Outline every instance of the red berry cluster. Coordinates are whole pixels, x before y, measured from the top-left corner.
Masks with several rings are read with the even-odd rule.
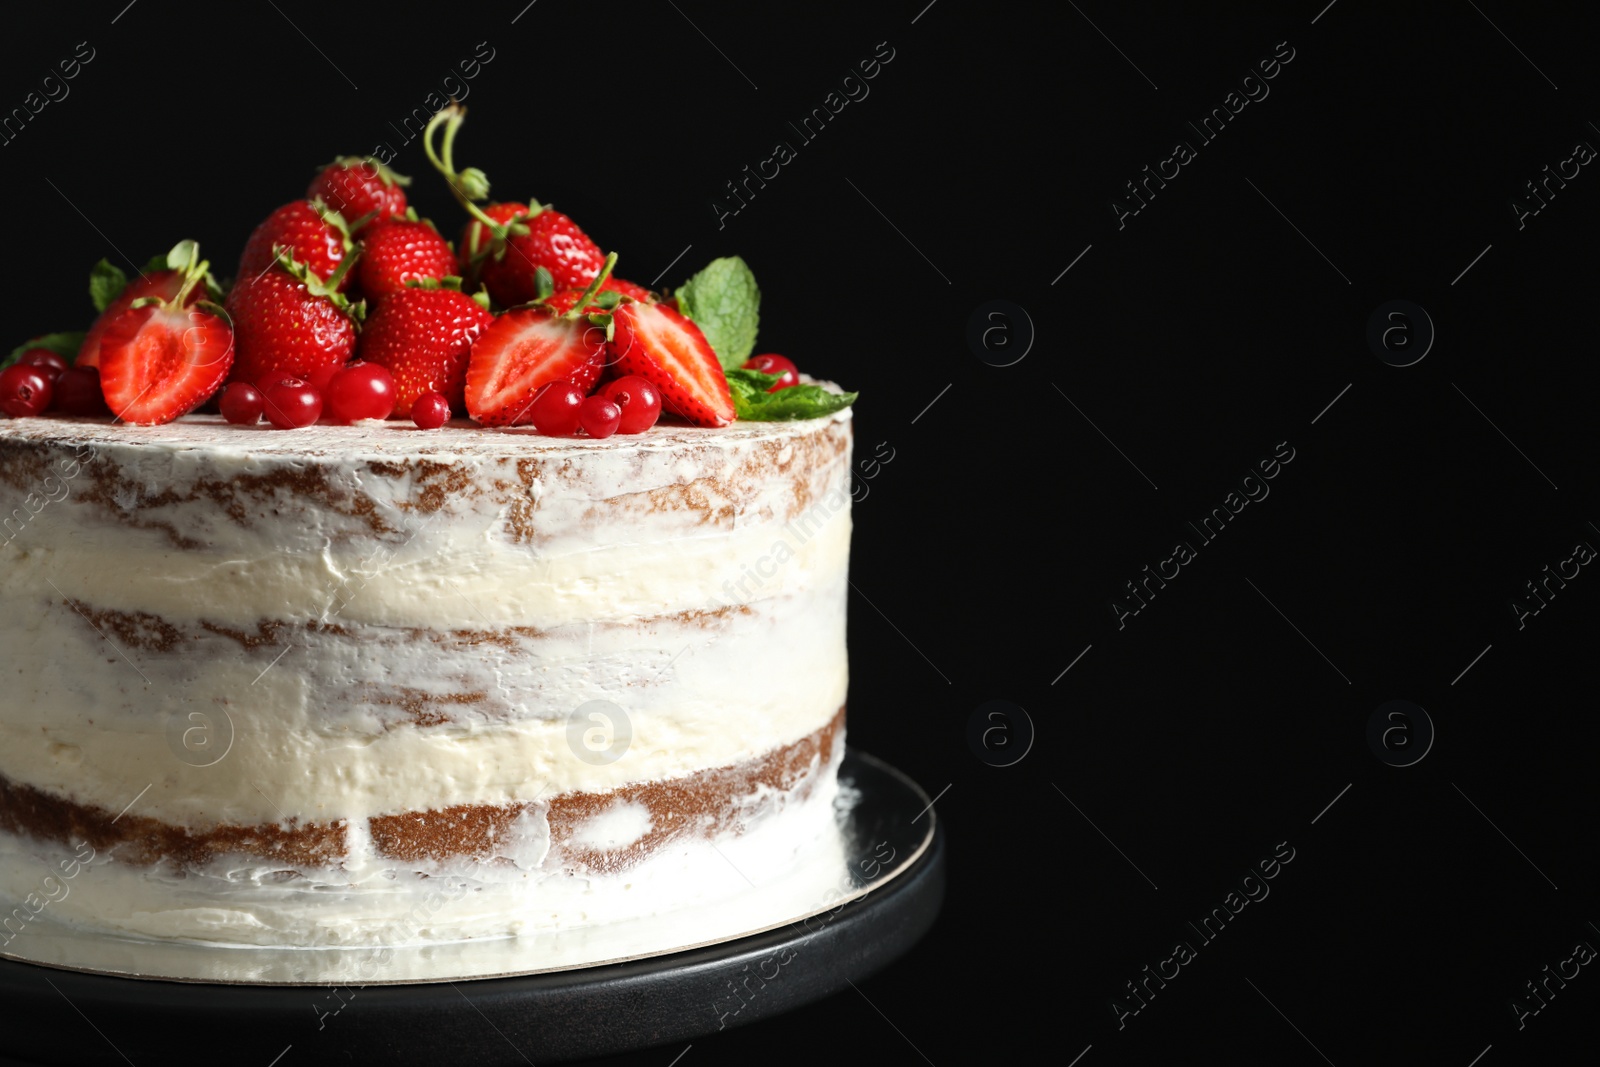
[[[109,414],[100,386],[98,370],[91,366],[72,366],[59,354],[48,349],[34,348],[24,352],[17,363],[0,372],[0,411],[14,417],[38,415],[48,411],[70,416],[95,416]]]

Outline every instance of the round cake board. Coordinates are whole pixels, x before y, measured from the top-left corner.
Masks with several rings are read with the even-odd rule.
[[[507,977],[357,986],[233,984],[167,981],[0,960],[0,999],[9,1023],[0,1029],[0,1067],[10,1064],[215,1064],[217,1057],[282,1067],[325,1062],[381,1062],[399,1064],[552,1062],[580,1059],[691,1039],[749,1023],[823,998],[880,969],[909,949],[933,924],[944,895],[944,841],[926,794],[898,770],[853,749],[846,755],[840,778],[862,794],[849,815],[850,862],[863,872],[864,892],[834,907],[758,934],[683,951],[599,966]]]

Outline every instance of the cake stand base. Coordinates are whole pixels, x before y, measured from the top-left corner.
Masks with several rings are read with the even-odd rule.
[[[151,1063],[214,1066],[218,1058],[284,1067],[327,1062],[422,1064],[473,1062],[480,1064],[568,1061],[686,1040],[760,1020],[836,993],[888,964],[909,949],[932,925],[944,897],[944,840],[924,793],[898,771],[863,753],[848,752],[840,775],[862,793],[852,833],[863,870],[875,873],[875,843],[888,839],[926,841],[914,860],[876,880],[869,891],[821,914],[755,935],[692,950],[608,965],[512,977],[417,984],[344,987],[185,983],[112,976],[0,959],[0,996],[8,1021],[0,1030],[0,1066]]]

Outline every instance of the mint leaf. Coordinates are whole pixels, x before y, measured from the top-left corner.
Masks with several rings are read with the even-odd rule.
[[[766,392],[781,377],[752,370],[737,369],[726,372],[738,419],[750,421],[783,421],[824,417],[848,407],[856,400],[858,393],[834,393],[818,385],[803,384],[772,392]]]
[[[0,364],[0,370],[19,361],[24,352],[30,349],[39,348],[50,350],[60,355],[70,363],[74,361],[85,337],[84,331],[51,333],[16,346]]]
[[[103,312],[125,289],[128,281],[125,273],[106,259],[102,258],[92,269],[89,286],[91,298],[98,312]]]
[[[731,387],[737,390],[741,386],[746,386],[753,392],[764,392],[781,379],[782,375],[770,374],[753,369],[739,367],[725,371],[725,375],[729,381]]]
[[[700,327],[725,370],[737,369],[753,352],[758,328],[760,293],[752,272],[740,257],[726,257],[714,260],[676,291],[679,310]]]

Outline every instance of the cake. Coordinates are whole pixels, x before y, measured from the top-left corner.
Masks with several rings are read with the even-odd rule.
[[[7,649],[0,698],[0,889],[7,942],[47,906],[51,919],[114,935],[249,945],[405,944],[522,935],[655,915],[745,889],[745,871],[728,872],[734,848],[777,871],[836,830],[833,808],[844,744],[851,431],[849,408],[818,418],[701,427],[663,424],[638,435],[554,437],[455,421],[434,432],[391,421],[277,431],[191,414],[159,426],[49,417],[0,420],[0,505],[7,559],[0,577],[0,647]],[[448,903],[418,912],[427,895]]]

